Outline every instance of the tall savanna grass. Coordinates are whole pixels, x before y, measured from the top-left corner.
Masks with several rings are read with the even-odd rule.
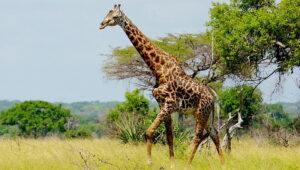
[[[164,145],[156,144],[153,148],[153,161],[154,165],[150,167],[146,165],[146,145],[143,143],[125,144],[117,140],[107,139],[81,139],[63,140],[55,138],[48,138],[44,139],[0,139],[0,169],[31,170],[44,170],[51,169],[60,170],[64,169],[68,170],[73,169],[126,169],[130,170],[135,169],[161,169],[159,168],[169,169],[168,148]],[[226,161],[225,165],[221,165],[217,154],[214,149],[213,144],[209,152],[205,147],[201,152],[198,152],[190,168],[191,169],[218,169],[255,170],[259,169],[272,170],[277,170],[288,169],[286,170],[300,169],[300,146],[284,147],[272,145],[264,141],[249,139],[243,139],[239,142],[233,141],[232,153],[225,155]],[[190,152],[190,146],[183,152],[176,152],[176,169],[183,169],[186,164],[188,156]]]

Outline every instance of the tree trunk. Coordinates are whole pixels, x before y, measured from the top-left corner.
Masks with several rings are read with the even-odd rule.
[[[233,120],[233,118],[236,116],[231,116],[231,113],[229,113],[229,118],[221,128],[225,127],[226,129],[226,133],[223,139],[222,145],[222,149],[230,153],[231,151],[231,141],[233,136],[233,132],[238,128],[242,128],[241,125],[241,124],[243,121],[241,117],[241,113],[239,111],[237,114],[238,118],[238,122],[235,124],[231,126],[229,125],[232,124]]]

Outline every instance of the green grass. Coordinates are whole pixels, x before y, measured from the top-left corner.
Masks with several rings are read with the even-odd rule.
[[[30,170],[53,169],[106,169],[157,169],[161,167],[169,169],[168,151],[167,146],[156,144],[153,148],[153,161],[154,165],[151,167],[146,166],[146,145],[142,143],[134,144],[123,144],[117,140],[105,139],[90,139],[62,140],[54,138],[49,138],[45,139],[30,139],[0,140],[0,170],[13,169],[19,170],[26,169]],[[291,147],[287,148],[271,145],[266,142],[249,139],[244,139],[239,142],[233,141],[232,154],[225,154],[226,163],[222,166],[212,144],[211,151],[204,150],[196,155],[190,169],[226,169],[247,170],[251,169],[280,170],[285,169],[289,170],[300,169],[300,146]],[[182,151],[181,147],[181,152],[175,151],[176,155],[175,159],[176,169],[184,169],[187,159],[189,155],[189,149]]]

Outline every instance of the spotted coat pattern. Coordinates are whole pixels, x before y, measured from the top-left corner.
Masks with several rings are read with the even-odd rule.
[[[117,25],[120,25],[128,37],[145,62],[149,67],[156,78],[156,85],[152,92],[160,107],[160,112],[157,117],[146,132],[147,142],[148,163],[151,164],[151,152],[153,133],[162,122],[165,124],[171,162],[173,165],[174,160],[172,125],[171,113],[177,112],[194,115],[196,122],[194,144],[193,150],[188,162],[190,164],[194,157],[196,151],[199,145],[206,137],[210,136],[215,144],[222,162],[224,161],[217,132],[217,131],[208,124],[210,115],[213,111],[213,97],[209,90],[205,85],[194,80],[185,73],[176,57],[163,51],[152,43],[122,11],[120,11],[120,15],[114,18]]]

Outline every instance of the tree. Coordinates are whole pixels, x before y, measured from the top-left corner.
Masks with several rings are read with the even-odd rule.
[[[120,114],[125,113],[131,112],[137,115],[139,115],[144,116],[148,114],[150,109],[150,105],[149,100],[142,95],[140,94],[140,90],[137,89],[132,92],[125,92],[125,96],[126,100],[122,103],[121,104],[117,104],[115,108],[111,110],[109,114],[108,113],[108,118],[112,120],[116,120],[119,119]]]
[[[23,136],[36,137],[45,136],[49,134],[52,134],[64,132],[66,130],[65,126],[68,117],[71,117],[70,111],[66,109],[62,109],[61,105],[54,105],[50,103],[43,101],[25,101],[16,105],[8,110],[3,112],[0,116],[0,121],[2,125],[17,126],[20,130],[21,135]]]
[[[291,128],[293,119],[290,118],[288,114],[284,112],[283,107],[281,104],[267,104],[265,108],[265,111],[268,117],[272,122],[274,127],[278,127]]]
[[[211,56],[211,51],[210,42],[204,34],[169,34],[166,36],[158,39],[153,42],[162,49],[169,53],[175,55],[182,62],[182,66],[186,71],[190,75],[194,78],[202,71],[209,70],[216,62],[218,58],[212,59]],[[119,80],[130,79],[134,79],[137,84],[143,89],[147,89],[152,88],[155,84],[155,80],[153,74],[137,52],[134,47],[131,46],[122,48],[120,47],[113,48],[112,53],[110,54],[105,54],[108,58],[107,62],[103,65],[103,70],[106,74],[108,78],[113,79]],[[211,75],[210,76],[210,80],[215,80],[221,78]],[[209,72],[206,72],[206,76],[208,76]],[[206,79],[204,78],[201,80],[206,81]]]
[[[245,86],[241,86],[228,88],[221,92],[220,96],[220,99],[221,113],[223,117],[227,117],[228,113],[232,113],[235,112],[241,108],[240,96],[241,94],[242,101],[242,105],[241,114],[243,121],[243,126],[249,126],[252,120],[252,116],[260,113],[262,105],[262,92],[256,89],[252,95],[252,92],[254,88],[253,86],[243,85]]]
[[[107,120],[107,130],[111,136],[115,136],[122,140],[125,143],[129,142],[144,141],[144,133],[146,129],[147,117],[149,120],[150,112],[150,107],[149,100],[142,95],[138,89],[137,89],[132,92],[126,92],[125,95],[126,100],[122,103],[118,104],[115,108],[110,111],[106,118]]]
[[[213,3],[213,7],[210,11],[211,19],[208,25],[210,28],[208,35],[213,36],[215,47],[214,45],[215,54],[219,57],[218,66],[218,70],[221,76],[226,75],[233,75],[247,82],[258,85],[273,74],[278,73],[281,75],[289,71],[293,73],[293,69],[300,66],[300,0],[282,0],[280,3],[276,4],[275,0],[231,0],[231,3]]]

